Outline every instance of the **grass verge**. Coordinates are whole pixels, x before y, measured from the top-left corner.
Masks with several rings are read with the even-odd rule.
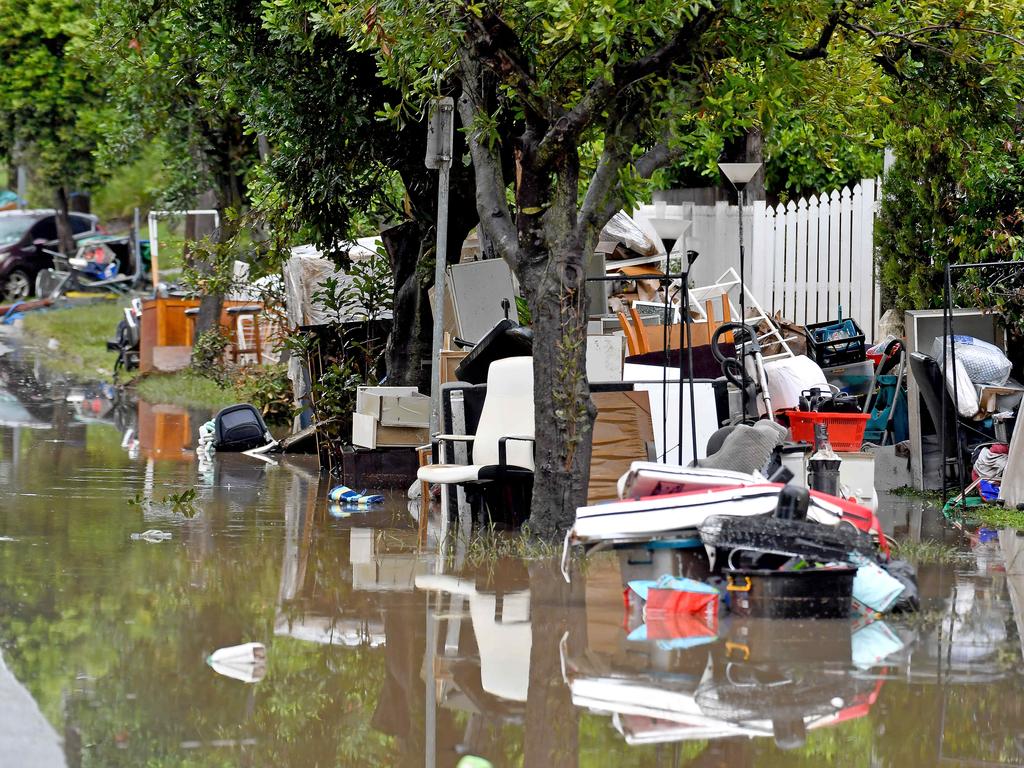
[[[123,315],[124,302],[113,299],[100,298],[87,303],[30,312],[25,315],[22,328],[27,338],[42,349],[47,349],[51,339],[56,339],[58,347],[39,356],[40,362],[50,370],[77,378],[92,380],[99,378],[110,381],[117,354],[106,349],[106,341],[114,336],[116,326]]]
[[[112,381],[116,353],[106,350],[106,341],[113,337],[117,324],[123,316],[124,301],[99,299],[86,303],[27,313],[21,327],[27,339],[43,351],[38,359],[51,371],[84,381]],[[285,365],[266,365],[259,368],[238,370],[228,373],[225,385],[191,370],[140,376],[127,383],[142,399],[152,403],[218,409],[237,402],[250,402],[262,411],[269,423],[286,423],[291,418],[291,389]],[[48,349],[51,338],[57,341],[56,349]]]
[[[213,380],[188,370],[173,373],[142,376],[135,380],[132,385],[139,397],[147,402],[183,406],[196,406],[217,409],[240,401],[239,394],[233,386],[222,386]]]

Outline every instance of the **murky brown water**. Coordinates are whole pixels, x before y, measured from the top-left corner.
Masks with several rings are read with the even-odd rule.
[[[1,366],[0,383],[19,400],[6,399],[0,429],[0,640],[5,661],[63,739],[69,766],[453,766],[465,755],[481,755],[496,765],[563,766],[847,766],[1018,765],[1024,763],[1021,622],[1024,618],[1024,540],[1011,533],[965,540],[959,563],[921,567],[922,614],[861,627],[844,622],[720,621],[716,637],[685,627],[647,626],[648,640],[628,639],[617,559],[599,556],[567,586],[553,563],[505,561],[472,567],[458,551],[438,556],[436,519],[424,548],[404,499],[393,498],[383,511],[334,517],[313,464],[289,459],[272,466],[240,456],[218,456],[215,471],[204,476],[181,446],[203,416],[144,406],[109,410],[101,398],[61,402],[64,386],[41,387],[29,372]],[[249,684],[216,674],[203,660],[215,648],[247,641],[266,643],[269,662],[263,679]],[[883,516],[898,536],[942,537],[935,513],[914,502],[891,501]],[[171,541],[131,541],[130,534],[153,528],[171,532]],[[196,487],[195,509],[174,505],[171,495]]]

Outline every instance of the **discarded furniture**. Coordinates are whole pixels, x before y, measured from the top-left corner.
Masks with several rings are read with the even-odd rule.
[[[617,483],[620,476],[627,472],[634,461],[646,460],[653,451],[653,427],[649,394],[644,391],[632,391],[631,385],[620,385],[629,391],[594,391],[591,398],[598,413],[593,427],[588,500],[589,504],[617,498]]]
[[[417,475],[421,481],[447,485],[483,486],[496,482],[503,486],[532,487],[534,464],[534,433],[533,362],[532,357],[512,357],[493,362],[490,367],[483,408],[474,434],[440,434],[431,437],[436,462],[419,470]],[[450,462],[451,451],[456,444],[468,445],[470,463],[460,464]]]
[[[142,302],[139,370],[143,373],[151,371],[171,372],[187,368],[190,362],[200,300],[181,297],[159,297]],[[220,320],[221,326],[229,331],[229,336],[236,345],[240,343],[231,331],[240,307],[246,313],[252,314],[255,306],[251,302],[227,301],[223,302]],[[252,353],[252,349],[242,348],[247,353]],[[257,311],[263,312],[260,304]]]
[[[958,414],[946,389],[943,385],[940,364],[929,356],[914,351],[909,358],[911,377],[922,400],[938,436],[940,448],[945,444],[946,465],[943,469],[947,478],[956,478],[958,463],[965,477],[969,477],[971,452],[974,446],[993,441],[994,437],[978,429],[977,422],[959,419],[961,429],[957,429]]]
[[[621,328],[626,338],[630,356],[665,350],[665,325],[658,323],[646,325],[636,305],[629,308],[629,318],[624,312],[617,313]],[[701,346],[709,344],[712,336],[719,326],[731,321],[732,315],[728,295],[723,293],[717,299],[707,298],[704,303],[704,317],[692,320],[690,324],[693,346]],[[677,349],[688,342],[686,334],[681,332],[681,324],[675,324],[668,327],[668,349]],[[716,317],[715,304],[720,306],[720,320]],[[726,339],[732,341],[730,333]]]
[[[259,319],[263,309],[262,304],[242,304],[244,305],[228,307],[225,311],[229,319],[228,332],[231,348],[232,360],[235,364],[248,361],[244,358],[252,358],[252,362],[258,365],[262,363],[262,346]]]
[[[936,338],[944,335],[944,309],[906,311],[904,318],[907,354],[918,352],[928,355]],[[921,395],[919,384],[914,375],[909,375],[907,383],[908,416],[910,439],[910,461],[912,485],[918,489],[924,489],[924,460],[922,434]],[[1005,349],[1003,328],[998,324],[998,318],[993,314],[981,309],[953,309],[953,333],[972,336]]]

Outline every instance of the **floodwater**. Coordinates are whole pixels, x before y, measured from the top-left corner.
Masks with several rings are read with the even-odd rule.
[[[681,622],[640,627],[624,610],[618,559],[596,556],[566,584],[554,562],[481,561],[463,546],[438,554],[436,515],[422,547],[416,521],[401,496],[392,497],[382,511],[346,514],[326,503],[327,486],[309,461],[290,459],[272,465],[240,456],[217,456],[213,470],[201,473],[187,448],[202,414],[141,404],[112,407],[101,392],[50,382],[29,364],[0,357],[0,644],[4,663],[38,703],[69,766],[454,766],[465,756],[482,756],[496,766],[987,766],[1024,764],[1024,700],[1021,696],[1024,540],[1011,531],[956,538],[920,502],[884,500],[886,526],[900,538],[942,538],[962,548],[955,564],[921,566],[922,613],[863,626],[848,622],[720,621],[715,631]],[[216,673],[204,660],[214,649],[250,641],[266,644],[266,667],[242,668],[237,679]],[[151,528],[172,533],[158,544],[130,537]]]

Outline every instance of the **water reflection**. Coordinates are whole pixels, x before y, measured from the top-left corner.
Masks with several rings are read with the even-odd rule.
[[[182,422],[198,423],[194,414],[154,409],[78,409],[67,388],[33,379],[47,393],[44,401],[8,382],[31,375],[0,368],[20,406],[49,429],[0,428],[0,642],[5,660],[63,739],[70,766],[344,765],[455,766],[464,755],[482,755],[496,766],[607,765],[934,765],[948,759],[1007,766],[1024,762],[1021,682],[1024,570],[1021,536],[1005,531],[965,540],[962,562],[920,568],[923,611],[915,617],[870,623],[737,621],[723,616],[713,628],[682,621],[644,623],[624,608],[622,575],[615,557],[596,558],[567,585],[552,562],[470,560],[464,546],[438,550],[436,511],[424,546],[403,498],[390,497],[382,509],[334,517],[325,499],[329,484],[309,461],[286,458],[273,466],[241,456],[218,455],[208,475],[190,459]],[[252,641],[266,644],[266,675],[250,684],[217,675],[204,661],[214,649]],[[933,509],[892,511],[896,532],[938,526]],[[144,419],[178,416],[165,421],[166,442],[141,440]],[[170,531],[172,539],[158,544],[130,540],[130,534],[149,528]],[[196,487],[194,506],[178,509],[168,497]],[[139,437],[137,453],[121,445],[126,425]]]

